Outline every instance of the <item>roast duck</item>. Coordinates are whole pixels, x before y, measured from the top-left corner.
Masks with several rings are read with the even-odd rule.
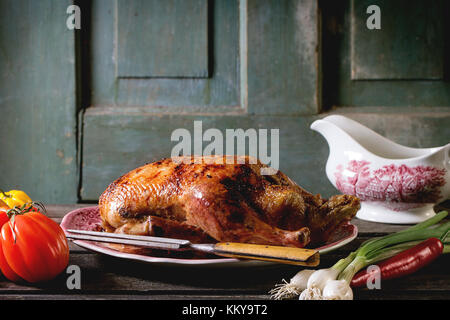
[[[272,175],[261,174],[261,169],[268,167],[259,161],[248,157],[233,157],[232,161],[227,156],[191,157],[169,158],[142,166],[129,172],[110,184],[99,199],[99,208],[104,231],[139,235],[162,236],[189,240],[194,243],[210,243],[220,241],[302,247],[326,242],[335,229],[341,224],[352,219],[360,207],[358,198],[348,195],[337,195],[327,199],[323,199],[306,191],[280,171]]]

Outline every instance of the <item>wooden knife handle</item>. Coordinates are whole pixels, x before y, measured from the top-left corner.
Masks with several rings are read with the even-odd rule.
[[[317,266],[320,261],[320,256],[318,251],[310,249],[276,246],[266,245],[262,245],[239,243],[225,242],[223,243],[218,243],[214,245],[214,252],[215,254],[228,257],[253,259],[283,263],[288,264],[307,266]]]

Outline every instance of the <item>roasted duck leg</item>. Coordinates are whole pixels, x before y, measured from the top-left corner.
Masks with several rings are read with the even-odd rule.
[[[183,157],[163,160],[145,165],[129,172],[112,183],[100,197],[99,206],[104,228],[110,232],[155,235],[157,230],[165,236],[186,238],[189,234],[194,243],[196,238],[204,240],[205,235],[219,241],[227,241],[302,247],[310,243],[324,242],[338,225],[353,218],[360,206],[359,201],[356,197],[345,195],[334,196],[328,200],[323,199],[318,195],[313,195],[300,187],[280,171],[273,175],[261,175],[261,169],[267,167],[255,159],[246,157],[211,156],[209,157]]]

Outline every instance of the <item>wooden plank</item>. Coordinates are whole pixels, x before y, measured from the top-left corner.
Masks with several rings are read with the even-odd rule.
[[[283,279],[289,279],[299,271],[298,267],[288,266],[245,268],[218,268],[174,267],[152,265],[107,257],[95,254],[71,254],[69,265],[76,265],[80,267],[81,273],[81,290],[76,290],[77,294],[106,295],[114,295],[119,294],[157,296],[165,295],[169,296],[216,297],[234,297],[253,296],[268,297],[268,291]],[[402,292],[402,297],[413,296],[441,295],[448,298],[450,291],[450,276],[447,271],[450,266],[450,260],[448,256],[441,256],[438,261],[410,276],[394,280],[382,282],[382,290],[372,290],[370,295],[366,292],[365,297],[383,298],[393,292]],[[66,282],[69,275],[64,272],[54,280],[37,286],[23,283],[14,283],[0,279],[0,296],[17,295],[18,291],[23,295],[72,295],[76,291],[67,289]],[[218,277],[217,275],[225,272],[232,273],[233,277]],[[336,262],[339,257],[335,256],[326,265]],[[357,298],[360,291],[364,294],[365,290],[355,290]]]
[[[73,202],[77,200],[78,177],[76,139],[77,139],[75,76],[75,31],[68,30],[65,23],[67,7],[73,3],[69,0],[57,1],[46,0],[38,2],[30,1],[0,1],[0,19],[2,23],[0,30],[0,102],[1,116],[0,135],[4,138],[0,139],[0,166],[1,188],[5,190],[12,189],[23,189],[35,200],[54,202]]]
[[[139,107],[145,108],[146,112],[186,112],[233,112],[240,110],[239,67],[239,13],[237,0],[217,0],[208,2],[208,17],[209,21],[208,38],[208,48],[212,53],[208,66],[209,78],[116,78],[116,64],[117,54],[115,50],[115,35],[114,30],[116,23],[114,1],[104,1],[96,0],[87,6],[85,10],[92,10],[90,42],[91,48],[91,55],[87,57],[90,61],[92,66],[91,106],[118,106],[122,108]],[[178,63],[173,61],[174,66]]]
[[[147,78],[160,77],[165,78],[178,77],[203,78],[208,76],[208,15],[207,0],[170,0],[162,2],[157,0],[135,0],[131,1],[117,1],[117,76],[122,77],[143,77]]]
[[[352,0],[351,27],[351,76],[352,80],[412,79],[442,79],[444,70],[444,26],[443,1],[436,1],[426,3],[420,0],[400,0],[394,1],[378,0],[374,1],[370,0],[358,1]],[[370,29],[366,27],[366,22],[370,15],[365,12],[370,5],[376,5],[380,8],[381,22],[381,29]]]
[[[130,294],[134,293],[159,294],[163,293],[168,294],[215,294],[219,295],[226,294],[265,293],[272,283],[277,281],[280,274],[273,272],[273,268],[234,268],[235,274],[232,279],[217,276],[217,272],[224,272],[230,268],[217,268],[186,266],[177,266],[173,268],[168,266],[161,266],[105,256],[98,254],[89,254],[71,253],[69,265],[76,265],[80,267],[82,292],[93,294],[130,292]],[[56,292],[69,294],[74,292],[66,288],[66,282],[69,275],[63,271],[58,277],[41,287],[25,283],[14,283],[0,278],[0,295],[15,292],[22,292],[28,294],[40,293],[43,288],[48,295]],[[202,277],[198,276],[201,271]],[[282,271],[284,266],[280,266]]]
[[[85,133],[83,168],[83,184],[81,192],[83,199],[96,200],[111,182],[128,171],[138,166],[170,156],[172,147],[177,143],[170,141],[171,133],[178,128],[185,128],[193,132],[193,120],[203,120],[203,132],[209,128],[217,128],[225,134],[225,130],[234,128],[251,129],[280,129],[280,167],[290,175],[306,164],[314,164],[316,170],[324,170],[324,161],[320,166],[318,161],[313,161],[312,156],[325,160],[328,147],[323,143],[314,147],[314,134],[309,128],[310,118],[278,118],[262,117],[255,119],[248,116],[221,116],[217,117],[186,115],[162,115],[154,116],[150,114],[122,115],[111,115],[99,113],[93,107],[92,112],[86,112],[84,123]],[[298,182],[311,189],[309,184],[316,179],[317,174],[305,170],[302,176],[297,175]],[[109,136],[108,141],[103,140],[105,134]],[[316,149],[313,153],[303,151]],[[298,140],[299,136],[306,137]],[[297,132],[293,136],[292,132]],[[206,141],[203,145],[207,145]]]
[[[0,299],[9,301],[14,300],[33,300],[40,301],[44,300],[48,301],[57,300],[65,301],[76,300],[82,300],[97,301],[106,300],[111,301],[128,300],[141,301],[146,300],[146,302],[153,301],[159,305],[155,306],[157,310],[165,310],[165,306],[161,306],[160,302],[169,302],[175,300],[187,300],[191,301],[198,300],[234,301],[245,300],[268,300],[271,298],[267,295],[254,295],[250,294],[242,295],[209,295],[165,294],[154,295],[138,294],[83,294],[75,293],[70,295],[58,294],[47,294],[43,293],[38,295],[6,294],[2,294]],[[448,300],[450,296],[450,292],[414,292],[395,291],[391,292],[366,290],[354,293],[354,300],[432,300]],[[286,303],[294,303],[294,301],[285,301],[283,302],[271,302],[267,310],[271,313],[274,308],[280,310],[286,306]],[[154,308],[151,304],[145,307]],[[108,309],[111,313],[115,311]],[[181,314],[181,311],[176,314]]]
[[[314,193],[319,193],[326,197],[338,193],[325,176],[325,164],[328,157],[328,145],[321,135],[309,129],[310,125],[318,116],[298,117],[255,116],[248,115],[230,116],[180,115],[169,115],[146,113],[127,113],[113,112],[109,109],[93,108],[88,109],[84,117],[83,174],[83,181],[81,193],[82,199],[96,201],[109,184],[123,174],[141,165],[166,157],[170,157],[172,149],[178,142],[171,142],[171,134],[175,129],[185,128],[193,134],[193,120],[202,120],[203,132],[210,128],[217,128],[225,135],[225,129],[279,129],[279,168],[300,185]],[[450,135],[450,129],[447,124],[450,118],[450,113],[440,112],[432,113],[414,112],[410,108],[411,114],[397,113],[388,114],[356,112],[344,114],[372,128],[396,142],[414,147],[432,147],[446,144]],[[204,147],[210,142],[204,142]]]
[[[65,294],[46,294],[44,293],[40,294],[32,294],[28,295],[16,294],[2,294],[0,297],[3,300],[35,300],[39,301],[46,300],[84,300],[95,301],[106,300],[110,301],[125,300],[129,301],[132,300],[148,300],[150,301],[157,300],[158,306],[147,305],[145,306],[155,311],[155,307],[159,310],[164,310],[165,315],[167,316],[167,310],[175,311],[172,309],[164,309],[167,308],[172,308],[174,305],[161,306],[160,302],[169,302],[175,300],[223,300],[227,301],[236,300],[266,300],[270,298],[266,295],[232,295],[234,294],[226,295],[201,295],[179,294],[159,294],[155,295],[139,294],[133,294],[129,293],[125,294],[82,294],[78,293],[63,295]],[[182,314],[181,307],[179,312],[174,312],[174,314]],[[109,311],[114,312],[110,308]],[[102,315],[105,315],[102,310]],[[188,302],[186,306],[190,304]]]
[[[184,266],[170,267],[125,260],[89,252],[81,252],[71,249],[69,265],[78,265],[81,271],[81,290],[68,290],[66,283],[69,274],[64,272],[55,279],[44,284],[37,285],[22,283],[13,283],[0,278],[0,298],[5,299],[56,299],[65,300],[90,298],[95,300],[110,299],[123,299],[126,293],[127,299],[175,300],[179,299],[200,300],[232,300],[249,299],[262,300],[269,299],[269,290],[284,279],[289,279],[299,270],[297,266],[283,265],[273,265],[264,267],[244,268],[212,268],[197,266]],[[450,299],[450,276],[448,272],[450,261],[449,256],[442,256],[434,263],[407,277],[381,282],[381,290],[354,289],[355,300],[368,299],[382,300],[409,299]],[[330,267],[338,260],[357,248],[369,238],[362,235],[349,244],[330,253],[322,255],[320,268]],[[85,206],[84,205],[48,205],[48,210],[59,216],[58,212]],[[378,226],[383,233],[395,231],[389,225],[363,222],[367,225]],[[232,272],[234,277],[217,277],[217,273]],[[200,271],[203,277],[197,277]]]
[[[319,63],[320,59],[319,50],[319,21],[317,1],[313,0],[290,1],[264,0],[248,0],[247,8],[247,57],[248,69],[247,73],[248,81],[248,112],[258,114],[314,114],[320,112],[320,76]]]
[[[175,300],[187,300],[191,301],[212,300],[218,301],[261,300],[268,300],[271,298],[267,295],[197,295],[175,294],[146,295],[126,294],[102,294],[104,295],[78,294],[67,295],[57,294],[23,295],[16,294],[5,294],[1,296],[1,300],[34,300],[39,301],[46,300],[50,301],[55,300],[65,300],[63,301],[78,300],[100,301],[104,300],[117,301],[123,300],[154,301],[154,303],[159,303],[154,310],[167,310],[159,304],[162,302],[169,302]],[[438,301],[449,300],[450,292],[432,292],[420,293],[398,291],[390,292],[375,292],[367,290],[359,293],[354,293],[354,300],[412,300],[416,301],[419,300]],[[267,310],[270,312],[275,308],[279,310],[286,307],[286,303],[294,303],[294,301],[285,301],[283,302],[271,302]],[[146,307],[153,308],[151,304]],[[174,314],[181,314],[181,310],[179,313],[174,312]],[[107,309],[112,313],[112,309]]]

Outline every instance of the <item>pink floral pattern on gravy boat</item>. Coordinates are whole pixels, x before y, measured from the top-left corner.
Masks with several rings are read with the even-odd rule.
[[[326,173],[332,184],[342,193],[354,195],[360,198],[362,202],[361,209],[357,214],[358,218],[371,221],[390,223],[417,223],[434,215],[433,206],[450,197],[450,162],[449,158],[450,144],[440,147],[423,149],[406,147],[393,142],[355,121],[343,116],[333,115],[316,121],[311,125],[312,129],[322,134],[328,142],[330,149],[330,153],[326,166]]]

